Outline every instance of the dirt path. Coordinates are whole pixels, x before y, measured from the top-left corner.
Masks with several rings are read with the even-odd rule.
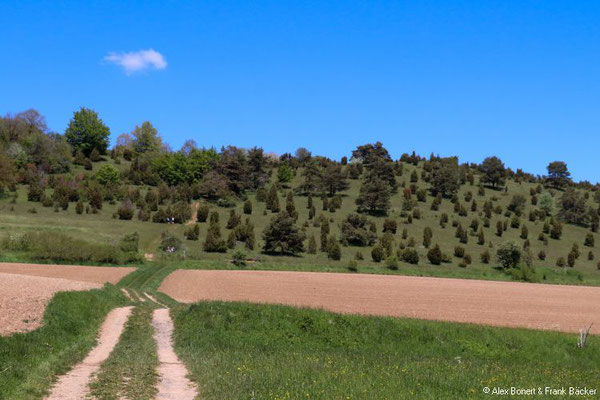
[[[100,328],[98,343],[90,352],[82,362],[78,364],[70,371],[66,375],[61,376],[53,388],[50,395],[45,399],[50,400],[77,400],[84,399],[87,395],[89,391],[88,385],[94,373],[98,371],[102,363],[107,359],[111,352],[118,342],[125,325],[132,311],[132,307],[123,307],[114,309],[110,312]]]
[[[324,309],[336,312],[427,319],[570,332],[575,332],[594,323],[591,333],[600,333],[600,287],[534,284],[524,283],[381,275],[275,271],[258,271],[178,270],[166,278],[159,289],[178,301],[191,303],[202,300],[245,301],[260,303],[271,303]]]
[[[174,351],[172,343],[173,324],[169,314],[169,309],[164,308],[154,310],[152,324],[154,328],[154,335],[157,345],[159,364],[158,371],[159,375],[158,392],[156,399],[161,400],[193,400],[197,392],[196,386],[187,378],[188,372],[185,366],[179,359]]]
[[[192,225],[195,223],[196,223],[198,208],[199,210],[200,202],[198,201],[194,203],[192,207],[192,218],[188,221],[187,221],[186,225]]]

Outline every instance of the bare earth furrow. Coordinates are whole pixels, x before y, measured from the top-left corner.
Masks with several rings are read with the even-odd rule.
[[[174,328],[167,308],[163,308],[154,310],[152,324],[154,328],[154,335],[157,345],[159,364],[158,371],[159,375],[158,392],[156,399],[161,400],[193,400],[197,392],[196,386],[187,378],[188,372],[184,364],[180,361],[173,348],[172,341],[172,336]]]

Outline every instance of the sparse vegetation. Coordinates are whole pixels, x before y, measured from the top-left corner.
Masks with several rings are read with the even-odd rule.
[[[421,157],[416,154],[407,154],[394,161],[381,142],[359,146],[345,164],[314,155],[305,149],[299,152],[303,159],[288,154],[279,158],[268,157],[258,148],[243,150],[229,145],[221,150],[201,149],[189,144],[180,152],[165,152],[158,132],[150,124],[142,124],[112,149],[86,152],[58,136],[47,137],[43,127],[23,129],[17,140],[26,151],[41,151],[25,146],[31,139],[48,141],[46,147],[61,146],[57,154],[29,154],[38,161],[25,169],[4,153],[2,162],[15,171],[12,182],[3,186],[10,195],[0,198],[1,220],[4,235],[26,233],[30,230],[59,233],[59,237],[90,242],[77,251],[95,252],[87,255],[40,256],[31,249],[4,248],[4,259],[68,260],[75,259],[91,263],[123,261],[118,253],[106,252],[108,257],[100,256],[100,249],[114,246],[119,237],[138,231],[140,253],[155,253],[165,229],[178,239],[186,239],[186,251],[179,254],[190,262],[224,266],[232,256],[220,254],[243,249],[253,258],[262,253],[262,261],[286,270],[288,263],[300,268],[338,268],[335,263],[356,259],[357,247],[365,247],[367,258],[358,270],[383,271],[381,262],[396,255],[400,273],[412,273],[411,265],[421,269],[421,274],[444,275],[448,273],[504,280],[503,274],[486,263],[486,257],[474,256],[468,270],[456,270],[463,257],[449,258],[449,271],[429,268],[438,261],[437,250],[432,253],[433,263],[427,255],[435,241],[443,254],[452,254],[456,246],[464,247],[466,254],[481,255],[483,246],[512,241],[538,255],[532,263],[551,282],[572,282],[555,267],[561,256],[567,266],[571,242],[593,247],[598,224],[596,186],[573,183],[560,164],[544,179],[505,168],[499,159],[490,156],[480,165],[460,164],[456,158]],[[571,263],[588,285],[600,283],[595,261],[582,257]],[[289,219],[294,227],[293,246],[280,240],[279,224],[271,225],[272,217]],[[418,264],[409,264],[417,258],[394,254],[402,246],[412,248],[420,260]],[[221,218],[207,223],[211,214]],[[243,214],[250,220],[242,224]],[[184,225],[196,220],[197,225]],[[282,211],[287,217],[277,217]]]

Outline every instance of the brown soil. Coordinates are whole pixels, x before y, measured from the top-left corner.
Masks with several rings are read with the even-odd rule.
[[[159,289],[179,301],[188,303],[204,300],[241,301],[282,304],[305,307],[321,308],[336,312],[426,319],[571,332],[576,332],[594,322],[593,332],[600,332],[600,287],[553,285],[456,279],[379,275],[273,271],[256,271],[178,270],[166,278]]]
[[[192,207],[192,217],[188,222],[187,220],[186,225],[192,225],[196,223],[197,214],[200,204],[200,202],[198,201],[194,203]]]
[[[159,363],[158,371],[159,375],[158,392],[156,399],[161,400],[193,400],[197,392],[195,385],[187,378],[188,372],[185,366],[179,359],[173,349],[172,341],[173,327],[173,323],[171,319],[167,308],[163,308],[154,310],[152,324],[154,328],[154,337],[157,343],[157,348]]]
[[[0,335],[7,335],[17,332],[23,332],[35,329],[41,325],[46,305],[57,291],[86,290],[102,287],[97,283],[72,281],[64,279],[0,273]]]
[[[12,333],[32,330],[40,326],[46,305],[56,292],[74,290],[87,290],[101,287],[105,282],[116,283],[124,276],[135,269],[133,268],[46,265],[10,263],[0,263],[0,335],[7,335]]]
[[[68,373],[60,377],[58,381],[53,388],[46,400],[72,400],[85,399],[89,392],[88,386],[92,376],[98,371],[101,365],[108,357],[118,342],[125,325],[132,311],[132,307],[122,307],[114,309],[110,312],[101,327],[98,340],[98,344],[94,347],[82,362],[78,364]]]
[[[115,284],[122,278],[131,272],[136,268],[116,267],[73,266],[61,265],[27,264],[19,263],[0,263],[0,273],[8,273],[44,277],[59,278],[76,281],[96,283],[110,283]]]

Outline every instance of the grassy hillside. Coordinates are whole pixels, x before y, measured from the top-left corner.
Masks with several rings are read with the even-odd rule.
[[[393,239],[393,257],[400,247],[411,247],[411,240],[420,257],[416,266],[403,261],[373,262],[371,255],[372,247],[341,246],[341,260],[330,260],[325,252],[319,251],[315,254],[302,253],[293,257],[261,254],[262,244],[262,233],[274,214],[266,208],[265,202],[256,201],[256,192],[247,192],[254,208],[251,215],[244,215],[242,199],[235,201],[233,207],[219,207],[202,199],[192,201],[189,206],[193,210],[205,203],[220,215],[221,235],[226,239],[229,233],[226,224],[232,209],[241,215],[242,223],[248,216],[254,225],[257,242],[254,250],[248,250],[239,242],[225,253],[208,253],[201,249],[207,233],[208,222],[199,224],[199,240],[184,240],[184,231],[190,225],[141,222],[134,216],[132,220],[119,220],[115,215],[121,201],[107,202],[97,214],[89,213],[76,214],[74,202],[65,210],[54,206],[43,207],[41,203],[27,201],[27,186],[19,185],[16,194],[5,194],[0,200],[0,235],[6,238],[9,234],[29,232],[58,232],[92,242],[116,245],[125,234],[136,232],[140,235],[140,251],[162,257],[162,252],[158,250],[162,232],[168,231],[184,241],[185,251],[171,257],[172,262],[187,268],[229,268],[234,250],[242,250],[246,257],[254,259],[246,268],[264,268],[338,271],[351,269],[363,272],[469,277],[488,279],[511,279],[496,268],[495,254],[499,244],[512,240],[520,246],[526,241],[521,237],[523,224],[527,227],[530,250],[537,273],[534,280],[561,283],[600,285],[599,255],[596,248],[583,246],[586,236],[592,232],[588,227],[564,224],[561,237],[558,241],[545,234],[546,242],[537,239],[548,219],[529,221],[529,212],[539,209],[539,205],[531,205],[532,192],[539,199],[547,193],[553,197],[555,214],[562,191],[543,188],[539,194],[541,184],[507,179],[506,190],[496,190],[486,187],[480,193],[479,184],[480,176],[476,170],[473,184],[466,182],[460,186],[456,196],[467,215],[457,213],[450,199],[444,197],[438,210],[431,210],[431,204],[434,199],[429,190],[430,184],[422,180],[423,161],[417,166],[402,162],[403,174],[396,177],[400,189],[391,196],[391,207],[387,216],[367,216],[375,224],[378,237],[382,236],[383,224],[386,218],[396,220],[398,227]],[[342,207],[334,211],[322,210],[322,199],[313,197],[317,218],[322,214],[330,223],[330,235],[341,238],[340,225],[349,214],[356,212],[356,200],[363,179],[348,179],[349,188],[341,192]],[[306,196],[294,195],[294,203],[298,215],[297,224],[307,235],[305,245],[312,234],[319,244],[320,230],[309,217]],[[438,244],[451,262],[435,266],[430,264],[426,256],[428,249],[423,246],[423,232],[426,227],[432,228],[431,246]],[[413,193],[412,200],[415,204],[413,210],[403,211],[404,195],[403,190],[411,185],[427,190],[425,201],[418,201]],[[514,214],[506,210],[513,197],[519,193],[527,200],[517,228],[510,227]],[[280,208],[285,209],[287,193],[303,183],[302,168],[298,168],[291,182],[280,186]],[[556,266],[559,257],[566,259],[574,244],[578,244],[580,254],[573,268]],[[28,258],[27,251],[19,251],[5,247],[1,254],[4,259]],[[489,200],[500,213],[493,212],[488,227],[484,226],[483,204]],[[478,244],[478,235],[469,227],[475,217],[486,238],[483,245]],[[465,266],[462,257],[454,257],[455,246],[463,246],[472,263]],[[460,224],[468,233],[467,243],[460,243],[456,235],[456,224]],[[488,265],[481,261],[481,254],[488,250],[492,259]],[[501,237],[497,235],[497,222],[508,225]],[[443,213],[448,215],[448,223],[442,228],[439,221]],[[276,169],[271,172],[270,184],[277,181]],[[596,206],[588,191],[587,206]],[[122,170],[128,169],[126,161],[116,166]],[[544,261],[537,256],[541,250],[545,253]],[[472,211],[472,201],[476,202],[477,211]],[[357,252],[362,254],[363,260],[357,260]],[[591,233],[597,243],[599,234]],[[141,194],[149,188],[140,186]],[[415,172],[418,182],[411,182],[414,178]],[[46,189],[49,196],[52,189]]]

